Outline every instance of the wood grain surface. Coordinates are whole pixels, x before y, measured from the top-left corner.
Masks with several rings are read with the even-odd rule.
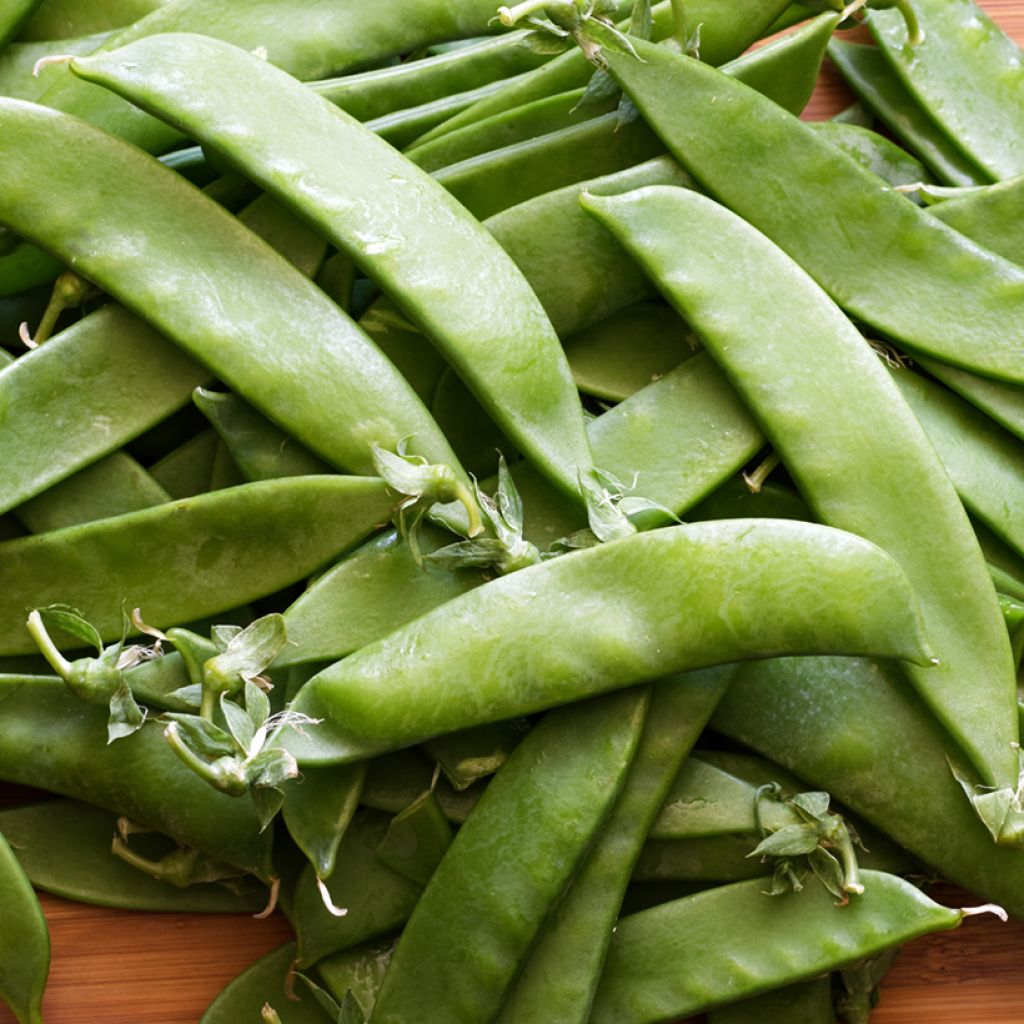
[[[292,936],[288,925],[279,913],[261,921],[245,916],[135,913],[90,907],[43,894],[42,905],[50,925],[53,948],[51,976],[44,1005],[46,1024],[187,1024],[198,1020],[206,1006],[228,981],[257,958]],[[906,946],[885,982],[882,1001],[872,1018],[873,1024],[1022,1024],[1024,1020],[1024,924],[985,917],[968,920],[959,930],[921,939]],[[818,88],[804,116],[823,120],[849,104],[854,99],[833,68],[826,65]],[[984,0],[983,5],[1009,34],[1024,44],[1024,0]],[[950,906],[973,902],[970,896],[945,888],[940,895]],[[13,1024],[14,1018],[0,1006],[0,1024]]]

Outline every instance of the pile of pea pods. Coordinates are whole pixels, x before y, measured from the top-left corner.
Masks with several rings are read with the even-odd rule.
[[[527,0],[507,8],[479,0],[7,0],[0,24],[0,782],[29,788],[0,811],[0,996],[22,1024],[42,1021],[50,938],[34,889],[110,907],[287,916],[296,938],[245,970],[208,1008],[202,1024],[655,1024],[706,1012],[709,1024],[863,1024],[900,945],[983,910],[1024,920],[1024,791],[1017,696],[1024,616],[1024,56],[972,0]],[[829,122],[800,121],[827,56],[859,98]],[[938,878],[976,895],[979,907],[949,909],[928,896]]]

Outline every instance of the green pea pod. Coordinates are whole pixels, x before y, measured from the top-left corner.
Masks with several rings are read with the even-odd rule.
[[[712,728],[797,772],[859,814],[941,875],[986,899],[996,900],[1017,918],[1024,918],[1024,860],[1018,851],[993,844],[989,832],[971,809],[948,764],[962,756],[900,675],[881,664],[863,659],[807,658],[779,659],[743,666],[712,720]]]
[[[292,707],[324,722],[283,740],[302,762],[329,763],[358,759],[480,723],[513,717],[624,686],[741,657],[764,657],[790,650],[862,651],[927,662],[913,599],[900,569],[871,544],[828,528],[788,522],[738,521],[667,528],[565,556],[494,581],[435,610],[318,674],[303,687]],[[525,643],[532,653],[528,664],[520,656]],[[813,581],[800,567],[814,565]],[[665,608],[681,609],[666,619]]]
[[[386,941],[346,951],[325,958],[317,963],[317,972],[324,984],[340,1003],[350,991],[366,1017],[370,1017],[381,984],[393,951],[394,942]]]
[[[360,73],[309,83],[309,87],[360,121],[367,122],[393,112],[436,101],[496,82],[507,84],[508,79],[548,62],[552,56],[535,52],[522,43],[527,32],[511,32],[434,56]]]
[[[438,764],[453,787],[458,790],[466,789],[474,783],[495,773],[530,729],[528,720],[518,719],[492,723],[428,740],[424,745],[424,751]]]
[[[17,508],[14,513],[31,532],[40,533],[136,511],[170,501],[171,497],[137,461],[120,450],[89,466]]]
[[[1020,98],[1024,77],[1020,67],[1024,57],[1016,43],[1003,33],[979,5],[969,0],[914,0],[914,11],[924,38],[910,40],[905,20],[899,11],[873,11],[868,22],[883,54],[910,93],[951,140],[994,181],[1024,172],[1024,101]]]
[[[878,188],[876,178],[796,119],[745,86],[695,60],[637,41],[637,56],[606,53],[610,69],[672,152],[714,196],[775,242],[842,303],[846,311],[912,348],[997,379],[1024,380],[1020,352],[1024,344],[1007,325],[1024,324],[1024,270],[970,243],[892,191]],[[723,102],[730,106],[730,133],[716,131]],[[841,222],[849,226],[843,233],[819,231],[821,222]],[[953,275],[960,284],[954,300],[947,283]],[[772,183],[783,178],[789,183],[782,196]],[[680,93],[688,96],[686,105],[675,101]],[[737,152],[748,153],[750,158],[737,161]]]
[[[749,856],[759,840],[756,834],[739,834],[664,840],[651,840],[645,844],[637,859],[632,876],[634,882],[647,884],[672,881],[699,882],[714,885],[762,877],[767,869],[758,859]]]
[[[916,357],[921,366],[952,390],[984,412],[989,417],[1019,438],[1024,439],[1024,389],[1018,386],[988,379],[934,360]]]
[[[688,190],[654,187],[617,197],[584,197],[584,205],[630,249],[681,314],[689,320],[760,423],[820,520],[871,539],[898,561],[912,581],[940,661],[928,671],[906,666],[911,682],[969,755],[985,784],[1015,790],[1017,782],[1015,676],[1008,642],[981,552],[959,500],[929,440],[875,354],[824,292],[777,246],[723,206]],[[951,555],[941,566],[921,540],[922,531]],[[680,257],[677,242],[681,232],[689,239],[685,259]],[[780,288],[788,297],[784,307],[777,302]],[[736,302],[737,289],[743,289],[744,302]]]
[[[330,473],[330,469],[324,462],[306,450],[236,395],[208,390],[200,387],[193,392],[193,401],[214,426],[222,440],[228,447],[244,478],[250,481],[277,479],[285,477]]]
[[[585,393],[608,401],[620,402],[668,373],[695,352],[697,343],[689,329],[670,308],[653,304],[641,303],[614,314],[606,319],[567,338],[564,346],[578,389]]]
[[[708,1024],[763,1024],[767,1021],[777,1024],[835,1024],[832,990],[832,975],[819,978],[793,985],[789,985],[712,1011],[708,1015]]]
[[[261,834],[252,804],[220,794],[182,765],[164,739],[161,725],[147,723],[141,729],[111,745],[105,745],[108,709],[85,703],[70,693],[62,682],[43,677],[6,677],[0,679],[0,779],[54,792],[102,807],[172,837],[175,841],[268,880],[274,872],[270,860],[271,832]]]
[[[0,95],[36,102],[49,86],[52,76],[61,72],[53,66],[43,66],[37,76],[32,73],[40,59],[53,54],[56,48],[66,53],[85,54],[94,51],[110,36],[108,32],[63,40],[57,45],[52,39],[40,42],[17,42],[8,44],[0,53]]]
[[[1021,477],[1021,443],[974,407],[947,390],[917,374],[897,369],[892,376],[911,409],[921,423],[967,509],[1024,558],[1024,482]]]
[[[370,470],[372,442],[392,447],[411,435],[411,449],[437,462],[452,463],[455,458],[431,418],[399,375],[346,315],[272,249],[174,173],[124,143],[64,115],[15,101],[1,101],[5,135],[18,159],[5,161],[0,219],[72,260],[78,269],[205,362],[210,369],[320,455],[345,469]],[[41,186],[40,167],[62,201]],[[88,152],[91,180],[83,175],[82,151]],[[109,185],[109,195],[92,186],[97,179]],[[319,337],[316,347],[304,343],[309,334]],[[307,382],[319,381],[313,401]]]
[[[440,378],[431,403],[431,412],[461,462],[472,475],[485,479],[493,475],[499,451],[507,458],[514,458],[515,447],[501,431],[461,380],[451,369],[446,369]]]
[[[585,1023],[632,867],[666,790],[729,684],[732,669],[728,667],[663,680],[652,687],[651,703],[626,782],[594,844],[562,899],[550,914],[522,966],[495,1020],[497,1024],[555,1019],[564,1024]]]
[[[300,876],[295,891],[290,916],[298,938],[296,961],[298,968],[310,967],[324,957],[395,931],[408,919],[422,892],[423,887],[389,867],[375,855],[387,833],[391,815],[363,808],[358,811],[342,838],[338,851],[335,870],[325,884],[331,901],[342,914],[334,914],[326,906],[312,865],[307,865]]]
[[[1021,219],[1024,212],[1024,177],[1018,177],[966,194],[961,198],[949,199],[933,206],[929,211],[932,215],[978,243],[1016,263],[1024,263],[1024,238],[1021,231]]]
[[[609,696],[549,714],[516,749],[460,830],[431,879],[397,945],[374,1008],[373,1024],[419,1021],[467,1022],[492,1020],[520,962],[550,910],[572,876],[622,786],[647,714],[649,693],[646,688]]]
[[[40,0],[10,0],[0,16],[0,48],[4,47],[12,39],[17,35],[22,27],[31,17]]]
[[[293,985],[292,972],[296,946],[294,942],[289,942],[272,951],[242,972],[212,1002],[201,1019],[200,1024],[239,1024],[243,1021],[257,1022],[262,1019],[263,1008],[268,1005],[276,1012],[281,1024],[329,1024],[331,1019],[318,1003],[313,993],[300,983]]]
[[[150,468],[150,475],[175,499],[190,497],[209,491],[214,459],[218,450],[219,438],[215,430],[211,428],[193,436],[163,457]]]
[[[867,169],[893,186],[907,185],[932,181],[931,174],[922,163],[885,137],[865,127],[833,121],[831,122],[814,122],[814,128],[820,135],[845,152]]]
[[[502,428],[525,454],[569,495],[580,495],[580,478],[590,474],[591,461],[580,405],[558,339],[519,271],[488,234],[434,182],[356,122],[309,92],[288,75],[239,49],[201,36],[182,36],[144,39],[115,54],[73,62],[74,73],[110,88],[168,119],[205,143],[214,145],[232,162],[319,227],[333,243],[351,254],[434,340]],[[231,110],[235,129],[224,135],[214,127],[207,109],[211,95]],[[450,289],[450,272],[457,261],[474,265],[475,289]],[[275,169],[282,159],[301,162],[301,182]],[[194,88],[175,88],[175,67],[187,66]],[[486,304],[478,301],[479,288],[489,295]],[[319,140],[314,148],[302,143],[313,136]],[[275,97],[268,117],[266,95]],[[343,169],[344,189],[339,191],[339,169]]]
[[[687,0],[683,7],[683,24],[676,33],[678,39],[694,37],[698,31],[700,59],[716,67],[737,57],[770,29],[773,23],[789,6],[788,0],[702,0]]]
[[[284,790],[283,819],[290,835],[314,867],[319,878],[326,879],[333,873],[339,845],[356,811],[367,769],[363,762],[345,766],[307,769],[299,779],[289,781]]]
[[[70,37],[109,31],[129,25],[150,13],[168,0],[107,0],[101,3],[83,3],[79,0],[45,0],[22,30],[20,38],[33,41],[66,41]]]
[[[0,888],[4,894],[0,905],[0,1000],[8,1004],[20,1024],[42,1024],[42,999],[50,964],[50,943],[47,925],[38,901],[5,836],[0,832]]]
[[[213,913],[254,913],[264,909],[268,900],[267,889],[253,881],[242,894],[219,884],[202,883],[183,889],[150,877],[111,853],[111,841],[117,833],[117,814],[74,800],[52,800],[41,803],[0,811],[0,829],[12,845],[18,859],[33,886],[62,897],[89,904],[135,910]],[[132,837],[133,845],[143,845],[146,839],[163,837]],[[161,853],[167,850],[166,840],[155,848]]]
[[[828,46],[829,55],[853,90],[903,144],[934,172],[939,180],[948,184],[968,186],[989,181],[982,170],[966,157],[916,102],[876,48],[835,39]]]
[[[385,864],[421,886],[426,886],[440,863],[452,840],[452,830],[432,790],[427,790],[392,819],[386,835],[376,850],[376,856]]]
[[[767,879],[756,879],[721,887],[619,920],[590,1018],[596,1024],[644,1024],[687,1015],[790,982],[806,979],[927,933],[958,927],[964,912],[939,906],[898,876],[865,871],[865,892],[838,908],[824,886],[810,885],[802,892],[773,897],[764,894]]]
[[[141,608],[147,622],[160,628],[212,615],[305,578],[387,520],[392,502],[383,483],[375,478],[329,476],[292,478],[245,485],[109,519],[3,543],[0,558],[0,653],[25,653],[31,650],[31,639],[23,625],[24,609],[67,602],[79,609],[107,641],[121,636],[123,604]]]

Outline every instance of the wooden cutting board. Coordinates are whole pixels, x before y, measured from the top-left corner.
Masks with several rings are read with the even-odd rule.
[[[245,916],[131,913],[91,907],[44,895],[41,901],[50,925],[53,948],[51,976],[44,1005],[46,1024],[187,1024],[198,1021],[205,1007],[228,981],[257,958],[291,937],[289,926],[279,913],[262,922]],[[922,939],[907,945],[884,983],[882,1002],[872,1018],[873,1024],[1022,1024],[1024,1020],[1024,923],[1001,924],[991,916],[969,920],[959,930]],[[828,66],[805,115],[808,119],[825,119],[846,106],[853,98],[835,72]],[[983,0],[983,5],[1006,31],[1024,45],[1024,0]],[[945,888],[939,897],[951,905],[975,902],[968,896]],[[0,1024],[13,1024],[14,1018],[0,1006]]]

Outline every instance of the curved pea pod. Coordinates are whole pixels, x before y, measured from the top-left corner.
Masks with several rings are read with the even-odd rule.
[[[68,692],[64,683],[43,677],[0,677],[0,779],[33,786],[99,806],[172,837],[175,841],[268,880],[272,876],[270,831],[262,833],[251,803],[225,796],[210,787],[182,765],[163,738],[161,725],[148,723],[131,736],[105,746],[107,709],[83,702]]]
[[[281,1024],[329,1024],[330,1018],[318,1003],[313,993],[301,982],[292,984],[292,974],[296,943],[289,942],[272,951],[241,973],[213,1000],[201,1019],[200,1024],[239,1024],[243,1021],[259,1022],[264,1007],[268,1005],[277,1012]]]
[[[606,53],[609,68],[674,155],[712,195],[774,241],[809,272],[851,314],[911,348],[986,375],[1009,380],[1023,381],[1024,270],[974,245],[892,191],[879,186],[876,178],[809,128],[754,91],[691,58],[636,41],[639,58],[624,54]],[[724,104],[730,109],[730,133],[716,131]],[[843,222],[845,232],[820,232],[821,222]],[[773,186],[783,176],[789,184],[783,196]],[[954,298],[947,286],[953,276],[960,282]],[[681,93],[689,98],[686,104],[676,102]],[[737,152],[749,155],[737,162]]]
[[[726,689],[733,670],[728,666],[659,681],[652,687],[650,707],[624,786],[586,857],[559,903],[550,913],[505,998],[496,1019],[497,1024],[553,1019],[565,1024],[587,1021],[594,992],[631,871],[665,791]]]
[[[0,889],[4,893],[0,905],[0,1002],[7,1002],[20,1024],[42,1024],[42,999],[50,964],[50,943],[47,925],[38,901],[4,834],[0,833]]]
[[[394,870],[422,886],[426,886],[440,863],[452,841],[452,830],[432,790],[427,790],[392,819],[386,835],[376,850],[376,857]]]
[[[320,960],[316,969],[325,986],[339,1002],[343,1001],[350,992],[367,1018],[371,1015],[376,998],[394,948],[394,942],[386,941],[342,952]]]
[[[567,555],[491,582],[426,615],[320,673],[304,686],[292,707],[324,722],[284,741],[302,762],[327,763],[358,759],[480,723],[508,718],[665,675],[747,657],[765,657],[791,650],[859,651],[927,662],[912,593],[896,564],[871,544],[839,531],[789,521],[737,521],[667,528]]]
[[[691,36],[699,31],[700,58],[709,64],[717,66],[735,58],[769,30],[773,23],[791,4],[782,0],[689,0],[683,9],[683,25],[677,33],[679,38]]]
[[[298,478],[247,484],[109,519],[4,543],[0,548],[0,652],[28,653],[32,642],[23,625],[24,609],[54,603],[71,603],[92,621],[106,641],[118,638],[122,627],[121,606],[140,607],[148,622],[162,628],[216,614],[305,578],[387,521],[392,502],[383,483],[375,478],[330,476]]]
[[[1021,50],[973,0],[916,0],[913,7],[923,38],[913,39],[899,11],[872,11],[868,22],[886,60],[925,111],[961,150],[994,181],[1024,172],[1024,102],[1021,98],[1024,76]]]
[[[966,508],[1015,550],[1024,558],[1024,481],[1021,476],[1024,454],[1020,441],[955,394],[917,374],[904,370],[895,370],[893,377],[902,394],[927,433]]]
[[[575,871],[622,786],[637,745],[648,708],[649,693],[644,689],[608,696],[549,714],[513,752],[457,835],[431,879],[398,942],[374,1008],[373,1024],[395,1024],[411,1020],[453,1023],[493,1020],[503,995],[544,920]]]
[[[431,412],[461,462],[472,475],[486,479],[494,474],[499,452],[507,458],[514,458],[515,447],[495,424],[491,418],[457,375],[449,367],[441,376],[431,404]]]
[[[362,807],[356,814],[341,840],[334,871],[326,883],[331,901],[344,914],[335,916],[326,908],[312,865],[307,865],[300,876],[294,894],[290,917],[298,938],[296,962],[301,969],[311,966],[324,957],[396,931],[407,921],[422,893],[422,886],[389,867],[375,855],[387,832],[392,816]]]
[[[70,37],[114,30],[131,24],[164,4],[168,0],[114,0],[102,3],[83,4],[78,0],[46,0],[25,25],[19,38],[34,41],[66,41]]]
[[[295,437],[333,464],[354,471],[370,471],[372,442],[391,448],[412,435],[411,449],[433,461],[452,463],[455,458],[421,402],[371,342],[335,304],[259,237],[178,176],[133,147],[64,114],[16,101],[0,101],[7,154],[0,178],[3,184],[0,219],[59,255],[191,354]],[[313,395],[309,381],[319,382]]]
[[[37,101],[49,86],[51,75],[59,72],[57,68],[43,66],[38,76],[32,73],[39,59],[53,54],[55,47],[53,39],[37,42],[26,42],[20,41],[8,44],[0,53],[0,94],[24,100]],[[84,54],[94,51],[110,36],[109,31],[62,40],[58,48],[67,53]]]
[[[209,491],[215,459],[221,448],[221,442],[215,430],[211,428],[191,437],[170,451],[150,467],[150,475],[175,499],[188,498]]]
[[[814,122],[814,128],[817,133],[845,152],[867,169],[893,186],[907,185],[932,181],[931,174],[921,162],[884,136],[865,127],[833,121]]]
[[[309,768],[297,779],[290,780],[284,788],[283,819],[290,835],[314,867],[318,878],[328,878],[333,873],[339,845],[356,811],[366,773],[366,765],[361,763],[336,767]]]
[[[957,927],[964,912],[939,906],[899,877],[876,872],[864,872],[865,892],[838,908],[824,886],[812,884],[800,892],[774,897],[764,894],[766,879],[756,879],[718,888],[621,919],[614,934],[591,1018],[594,1024],[643,1024],[674,1019],[784,984],[809,978],[925,934]]]
[[[591,459],[580,405],[560,344],[538,301],[513,263],[476,220],[425,174],[355,121],[278,70],[238,48],[198,36],[177,35],[144,39],[112,55],[73,62],[74,73],[114,90],[162,116],[217,150],[261,185],[300,212],[367,270],[438,346],[514,443],[568,495],[580,495],[580,476],[591,472]],[[209,119],[209,96],[217,96],[236,127],[224,133]],[[455,264],[474,266],[474,288],[452,290],[449,277]],[[175,69],[187,68],[192,85],[184,89]],[[274,95],[271,117],[264,97]],[[282,172],[282,159],[296,171]],[[311,136],[319,140],[314,148],[306,144]]]
[[[981,552],[962,506],[928,438],[874,352],[824,292],[776,245],[723,206],[686,189],[650,188],[619,197],[585,197],[584,204],[635,255],[677,309],[691,323],[760,424],[821,521],[871,539],[897,560],[913,583],[939,663],[926,671],[907,665],[908,676],[940,720],[965,749],[984,784],[1016,789],[1018,727],[1013,715],[1016,683],[1009,644]],[[922,530],[950,556],[940,564],[921,542]],[[685,257],[676,244],[681,232],[689,240]],[[777,301],[782,289],[788,298],[784,308]],[[746,298],[736,302],[737,288]]]
[[[4,47],[8,42],[16,36],[21,28],[31,17],[35,9],[39,6],[40,0],[10,0],[5,9],[0,15],[0,48]]]
[[[1024,860],[1019,851],[993,844],[990,834],[972,810],[949,766],[962,756],[902,677],[885,665],[864,659],[815,658],[795,659],[784,658],[743,666],[712,720],[712,728],[799,773],[815,786],[823,788],[942,876],[1004,906],[1013,916],[1024,919]]]
[[[74,800],[51,800],[41,803],[0,811],[0,833],[6,836],[32,885],[61,897],[95,905],[134,910],[219,913],[255,913],[267,906],[267,889],[253,881],[242,894],[220,885],[204,883],[182,888],[152,878],[111,853],[111,841],[117,833],[117,814]],[[166,839],[160,847],[158,839],[154,856],[167,851]],[[142,846],[143,837],[132,837],[132,845]]]
[[[951,227],[994,252],[1018,264],[1024,263],[1024,235],[1021,225],[1024,214],[1024,175],[969,193],[959,198],[946,200],[929,208],[931,214]]]
[[[777,1024],[834,1024],[836,1019],[833,1004],[832,975],[825,976],[794,985],[790,985],[711,1011],[708,1015],[708,1024],[763,1024],[767,1021]]]
[[[637,859],[632,876],[635,882],[645,883],[679,881],[716,885],[763,876],[767,868],[756,858],[748,857],[759,841],[754,834],[724,835],[664,840],[652,840],[645,844]]]
[[[828,48],[829,55],[853,90],[903,144],[934,172],[938,179],[951,185],[966,186],[989,181],[984,172],[965,156],[952,141],[919,106],[890,67],[881,53],[874,47],[833,39]]]

